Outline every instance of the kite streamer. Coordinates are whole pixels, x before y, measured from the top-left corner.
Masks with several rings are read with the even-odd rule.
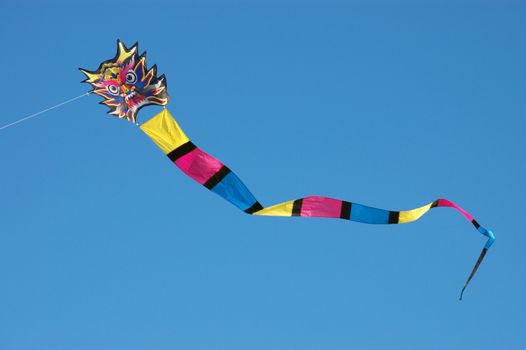
[[[485,246],[461,293],[460,300],[464,291],[478,268],[488,249],[493,243],[495,239],[493,233],[482,226],[466,211],[451,201],[444,199],[438,199],[430,203],[415,209],[403,211],[395,211],[376,208],[352,202],[320,196],[310,196],[277,204],[269,207],[263,207],[236,174],[220,161],[200,149],[191,142],[167,109],[164,110],[140,126],[141,130],[147,134],[174,164],[182,170],[188,176],[248,214],[266,216],[296,216],[305,217],[336,218],[370,224],[399,224],[411,222],[417,220],[433,208],[448,207],[455,209],[474,225],[477,230],[488,238]]]
[[[446,199],[439,199],[418,208],[404,211],[398,211],[379,209],[352,202],[321,196],[310,196],[264,207],[253,195],[237,175],[219,160],[201,150],[191,142],[165,106],[164,110],[141,125],[140,129],[149,136],[168,158],[188,176],[205,187],[228,201],[247,214],[262,216],[296,216],[305,217],[336,218],[370,224],[400,224],[416,221],[433,208],[444,207],[453,208],[470,221],[479,232],[488,238],[486,243],[478,259],[461,292],[460,299],[495,239],[493,233],[482,226],[468,213],[453,202]],[[116,56],[100,64],[98,69],[94,71],[80,69],[86,76],[85,82],[90,84],[94,89],[89,92],[97,94],[105,99],[100,103],[107,105],[110,109],[108,113],[136,124],[136,116],[141,108],[148,105],[166,106],[170,100],[167,91],[166,78],[162,75],[158,77],[156,66],[147,69],[145,52],[139,56],[137,43],[129,49],[118,39]]]

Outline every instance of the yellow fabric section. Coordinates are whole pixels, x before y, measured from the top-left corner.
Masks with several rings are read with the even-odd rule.
[[[428,204],[419,208],[406,211],[400,211],[399,215],[399,219],[398,223],[405,223],[414,221],[418,219],[428,211],[431,207],[432,203]]]
[[[269,207],[265,208],[254,213],[253,214],[253,215],[274,216],[292,216],[292,212],[294,200],[282,203]]]
[[[188,137],[183,132],[173,117],[167,109],[163,109],[163,111],[141,125],[140,128],[144,132],[162,149],[165,154],[167,154],[183,144],[189,141]]]

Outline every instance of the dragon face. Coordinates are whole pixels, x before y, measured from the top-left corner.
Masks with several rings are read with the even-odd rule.
[[[100,103],[106,105],[111,109],[108,113],[116,116],[120,118],[125,118],[131,122],[136,123],[136,116],[140,108],[149,105],[167,105],[169,98],[166,89],[166,80],[164,75],[157,77],[155,64],[149,71],[146,66],[146,53],[138,56],[138,44],[136,44],[128,50],[122,42],[118,39],[118,49],[115,57],[103,62],[96,71],[89,71],[84,69],[80,69],[87,77],[83,82],[89,83],[93,88],[92,92],[101,96],[105,99]]]

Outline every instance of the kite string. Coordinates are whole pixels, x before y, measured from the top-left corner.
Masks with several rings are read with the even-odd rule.
[[[64,105],[91,94],[91,92],[88,92],[83,94],[62,102],[58,104],[40,111],[27,116],[13,122],[0,127],[0,130],[2,130],[15,125],[22,122],[36,117],[44,113]]]

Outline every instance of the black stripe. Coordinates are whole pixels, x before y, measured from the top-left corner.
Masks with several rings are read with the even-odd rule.
[[[352,204],[351,202],[343,201],[342,200],[342,205],[341,209],[340,218],[350,220],[350,216]]]
[[[480,226],[480,224],[474,219],[473,218],[472,223],[475,227],[477,229],[477,231]]]
[[[224,165],[223,165],[221,169],[217,172],[209,179],[203,184],[204,186],[210,190],[212,190],[224,177],[230,173],[230,169]]]
[[[389,216],[388,223],[391,224],[398,224],[400,211],[391,211],[389,212]]]
[[[486,247],[484,247],[473,269],[464,286],[461,292],[460,296],[460,300],[462,300],[462,297],[465,290],[478,269],[488,250]]]
[[[301,216],[301,211],[302,203],[303,199],[298,199],[293,202],[292,216]]]
[[[432,203],[430,208],[433,208],[438,206],[438,200],[437,200]]]
[[[251,207],[245,210],[244,211],[249,214],[253,214],[253,213],[263,209],[262,205],[257,201],[251,206]]]
[[[188,141],[167,154],[168,158],[173,162],[185,155],[189,153],[197,147],[190,141]]]

